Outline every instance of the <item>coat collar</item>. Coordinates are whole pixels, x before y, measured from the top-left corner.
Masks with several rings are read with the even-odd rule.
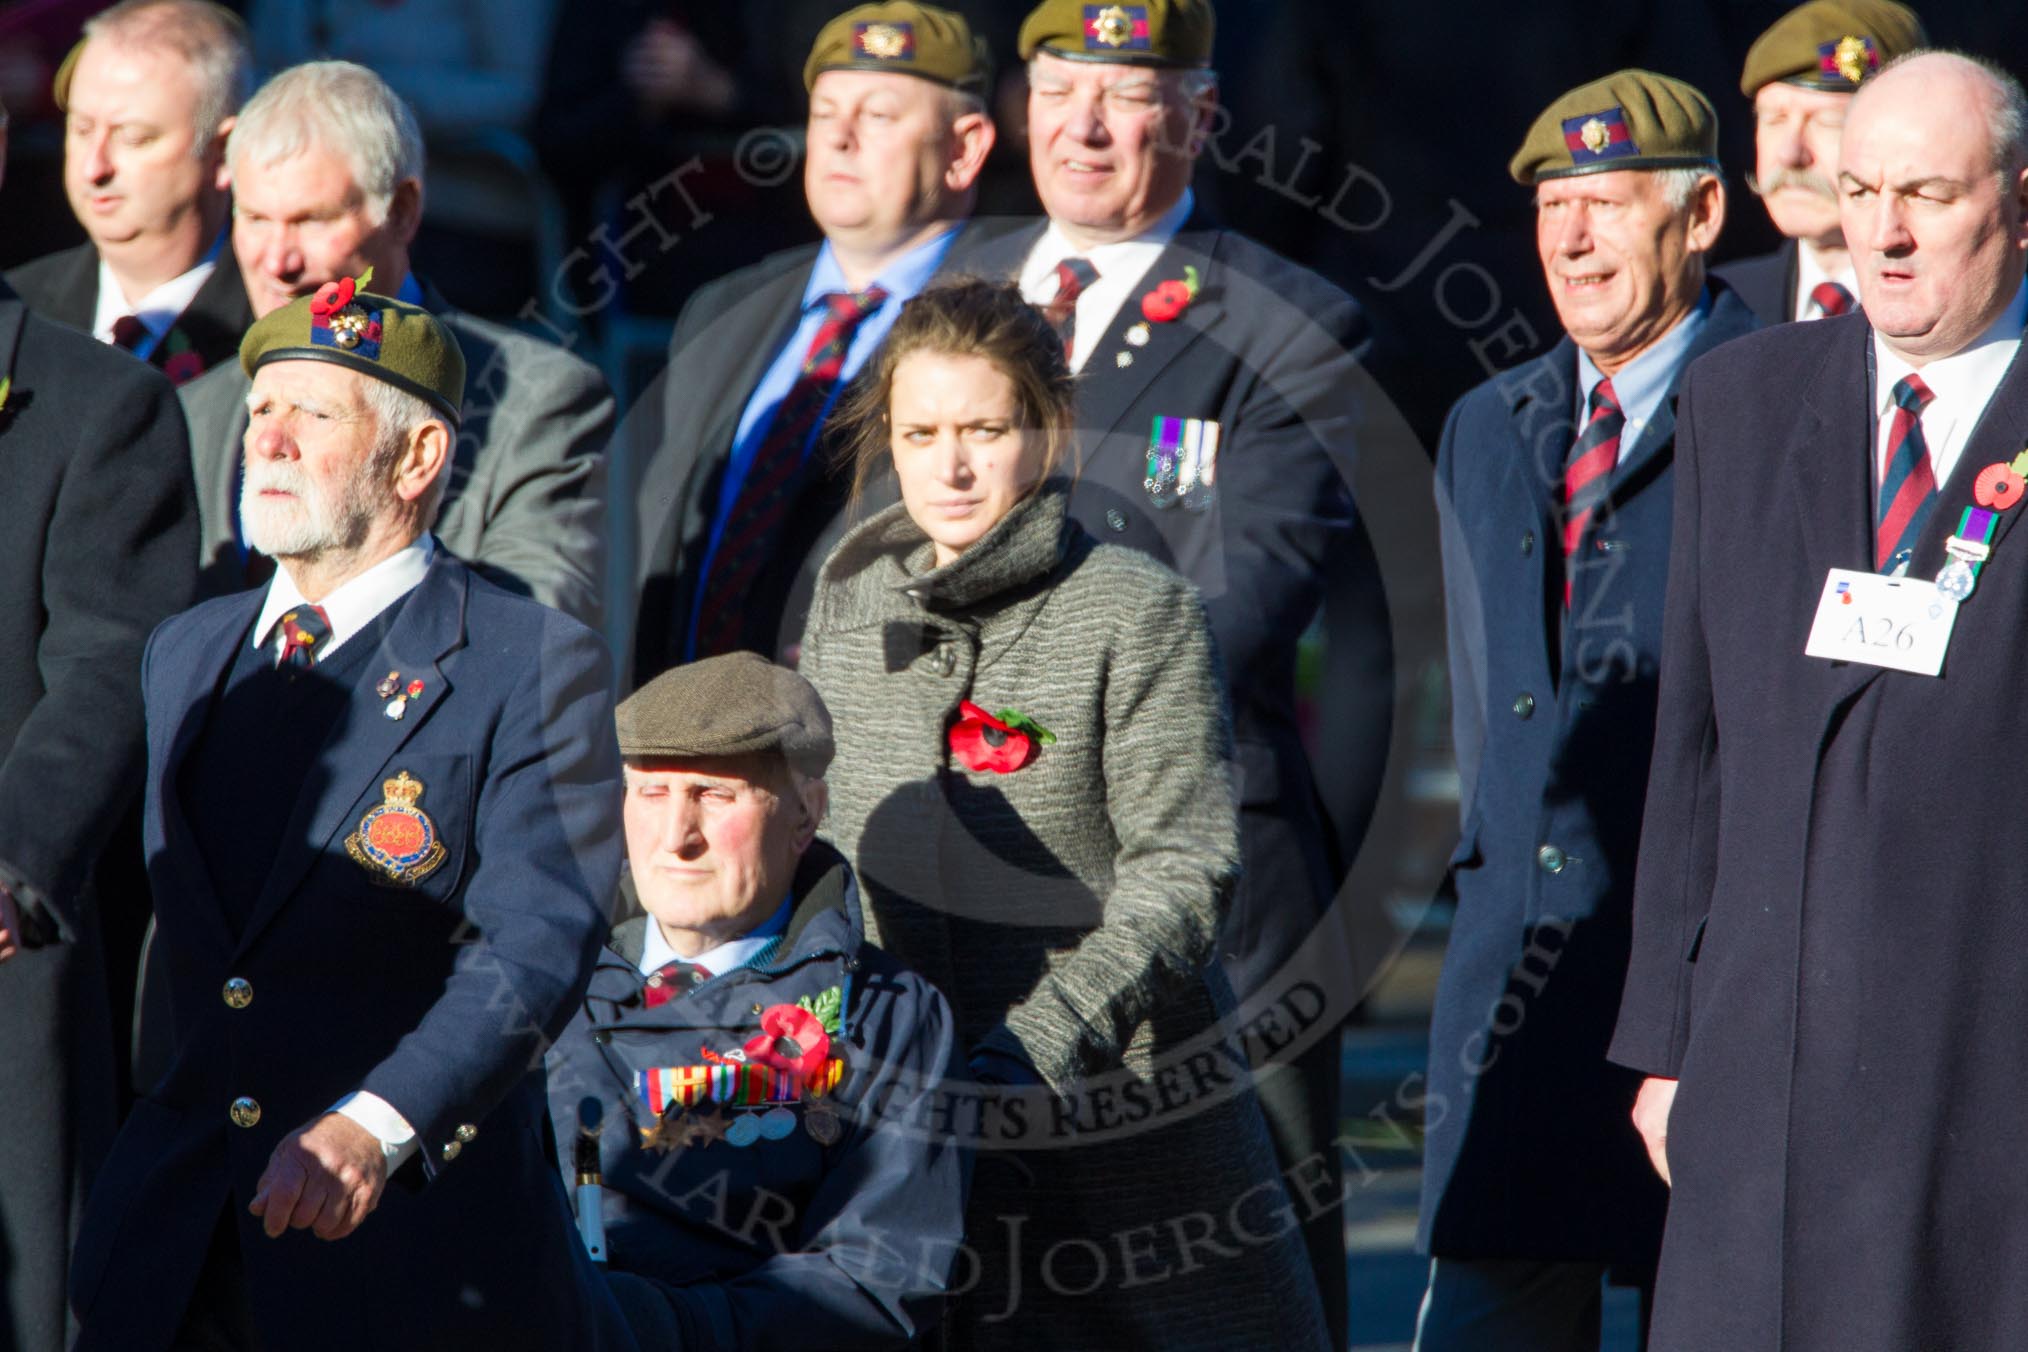
[[[863,576],[892,599],[883,609],[897,613],[911,613],[917,608],[943,612],[962,611],[1041,580],[1058,568],[1066,556],[1073,529],[1068,520],[1068,485],[1054,479],[1019,504],[954,561],[939,568],[928,567],[934,554],[929,541],[900,502],[883,510],[846,534],[821,574],[827,584]]]
[[[0,281],[0,378],[12,379],[22,332],[28,311],[26,304],[4,281]],[[0,407],[10,404],[27,391],[15,391],[10,388],[8,397]]]

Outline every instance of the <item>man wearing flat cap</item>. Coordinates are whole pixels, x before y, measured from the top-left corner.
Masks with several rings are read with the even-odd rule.
[[[1853,93],[1886,63],[1928,42],[1917,14],[1894,0],[1809,0],[1783,16],[1757,39],[1747,54],[1740,89],[1753,103],[1756,169],[1748,181],[1786,242],[1775,251],[1715,268],[1713,273],[1733,287],[1765,325],[1845,315],[1858,305],[1856,275],[1841,227],[1836,176],[1841,132]]]
[[[752,653],[732,653],[669,670],[634,692],[618,709],[619,745],[626,764],[624,909],[638,912],[611,931],[580,1009],[548,1057],[550,1107],[566,1175],[578,1174],[576,1139],[594,1129],[604,1193],[583,1206],[601,1206],[611,1287],[643,1347],[819,1346],[829,1349],[907,1347],[936,1319],[963,1229],[964,1169],[939,1092],[955,1050],[952,1014],[942,994],[864,939],[857,882],[843,857],[817,838],[833,746],[829,714],[807,680]]]
[[[1394,691],[1390,632],[1373,551],[1349,485],[1365,422],[1385,400],[1361,366],[1369,322],[1338,287],[1210,218],[1189,187],[1194,166],[1217,112],[1213,6],[1206,0],[1111,4],[1048,0],[1026,15],[1018,47],[1028,71],[1028,158],[1045,218],[993,247],[992,271],[1008,277],[1057,324],[1077,380],[1082,462],[1069,510],[1097,539],[1140,549],[1187,576],[1203,595],[1225,667],[1234,711],[1244,869],[1218,947],[1221,968],[1241,1000],[1264,990],[1293,958],[1335,978],[1362,965],[1323,921],[1344,871],[1333,853],[1296,712],[1297,647],[1328,593],[1344,604],[1327,636],[1334,654],[1357,651],[1362,684],[1332,690],[1333,701],[1373,711],[1321,748],[1357,817],[1372,806],[1382,777]],[[1260,1077],[1259,1092],[1283,1169],[1339,1168],[1337,1021],[1324,1020],[1314,1037]],[[1303,1230],[1331,1325],[1344,1341],[1343,1217],[1320,1207]],[[1356,842],[1361,828],[1341,821],[1341,833]]]
[[[171,1067],[139,1100],[98,1176],[70,1276],[81,1349],[356,1349],[409,1343],[421,1328],[440,1346],[597,1347],[590,1323],[601,1301],[542,1141],[541,1053],[571,1014],[603,932],[618,871],[619,770],[603,642],[577,622],[479,579],[431,536],[464,390],[465,362],[448,328],[422,309],[346,280],[270,312],[246,333],[239,359],[251,383],[241,514],[249,541],[280,564],[268,587],[202,604],[157,628],[142,662],[149,749],[144,832],[158,921],[147,980],[168,997]]]
[[[1457,905],[1431,1026],[1430,1090],[1447,1108],[1428,1117],[1420,1243],[1433,1262],[1418,1348],[1430,1352],[1597,1352],[1604,1278],[1645,1290],[1651,1285],[1666,1197],[1626,1125],[1640,1080],[1605,1060],[1628,956],[1633,863],[1654,721],[1666,564],[1671,553],[1676,389],[1690,360],[1757,327],[1745,304],[1704,272],[1727,205],[1716,158],[1717,120],[1702,93],[1672,78],[1629,69],[1567,92],[1539,116],[1510,167],[1514,179],[1535,191],[1537,251],[1565,336],[1550,352],[1480,384],[1452,409],[1436,459],[1463,835],[1452,859]]]
[[[781,253],[702,288],[686,304],[672,336],[659,440],[643,459],[632,497],[638,515],[633,684],[641,684],[672,665],[738,649],[782,658],[801,631],[816,568],[841,531],[848,476],[837,473],[829,413],[890,328],[903,303],[964,256],[964,227],[996,131],[983,101],[992,83],[986,48],[961,16],[934,6],[894,0],[848,9],[821,29],[803,70],[810,101],[803,187],[824,243]]]

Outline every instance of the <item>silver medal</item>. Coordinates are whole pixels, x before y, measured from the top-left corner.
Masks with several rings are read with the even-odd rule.
[[[1953,557],[1937,575],[1934,583],[1939,593],[1953,601],[1962,603],[1973,593],[1976,583],[1976,576],[1970,564],[1965,559]]]

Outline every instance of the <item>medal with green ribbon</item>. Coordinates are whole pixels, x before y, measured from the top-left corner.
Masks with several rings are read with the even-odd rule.
[[[2023,451],[2010,463],[1994,463],[1979,473],[1974,486],[1975,505],[1963,509],[1958,529],[1945,543],[1948,561],[1934,580],[1939,594],[1961,604],[1973,593],[1979,572],[1991,554],[1991,542],[2001,514],[2018,504],[2028,489],[2028,450]]]

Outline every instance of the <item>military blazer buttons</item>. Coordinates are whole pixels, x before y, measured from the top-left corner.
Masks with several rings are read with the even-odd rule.
[[[223,1001],[230,1009],[243,1010],[253,1002],[253,988],[245,978],[233,977],[225,983],[222,992]]]
[[[261,1108],[257,1101],[250,1097],[241,1096],[233,1101],[229,1109],[230,1120],[239,1127],[249,1129],[257,1125],[261,1117]]]

